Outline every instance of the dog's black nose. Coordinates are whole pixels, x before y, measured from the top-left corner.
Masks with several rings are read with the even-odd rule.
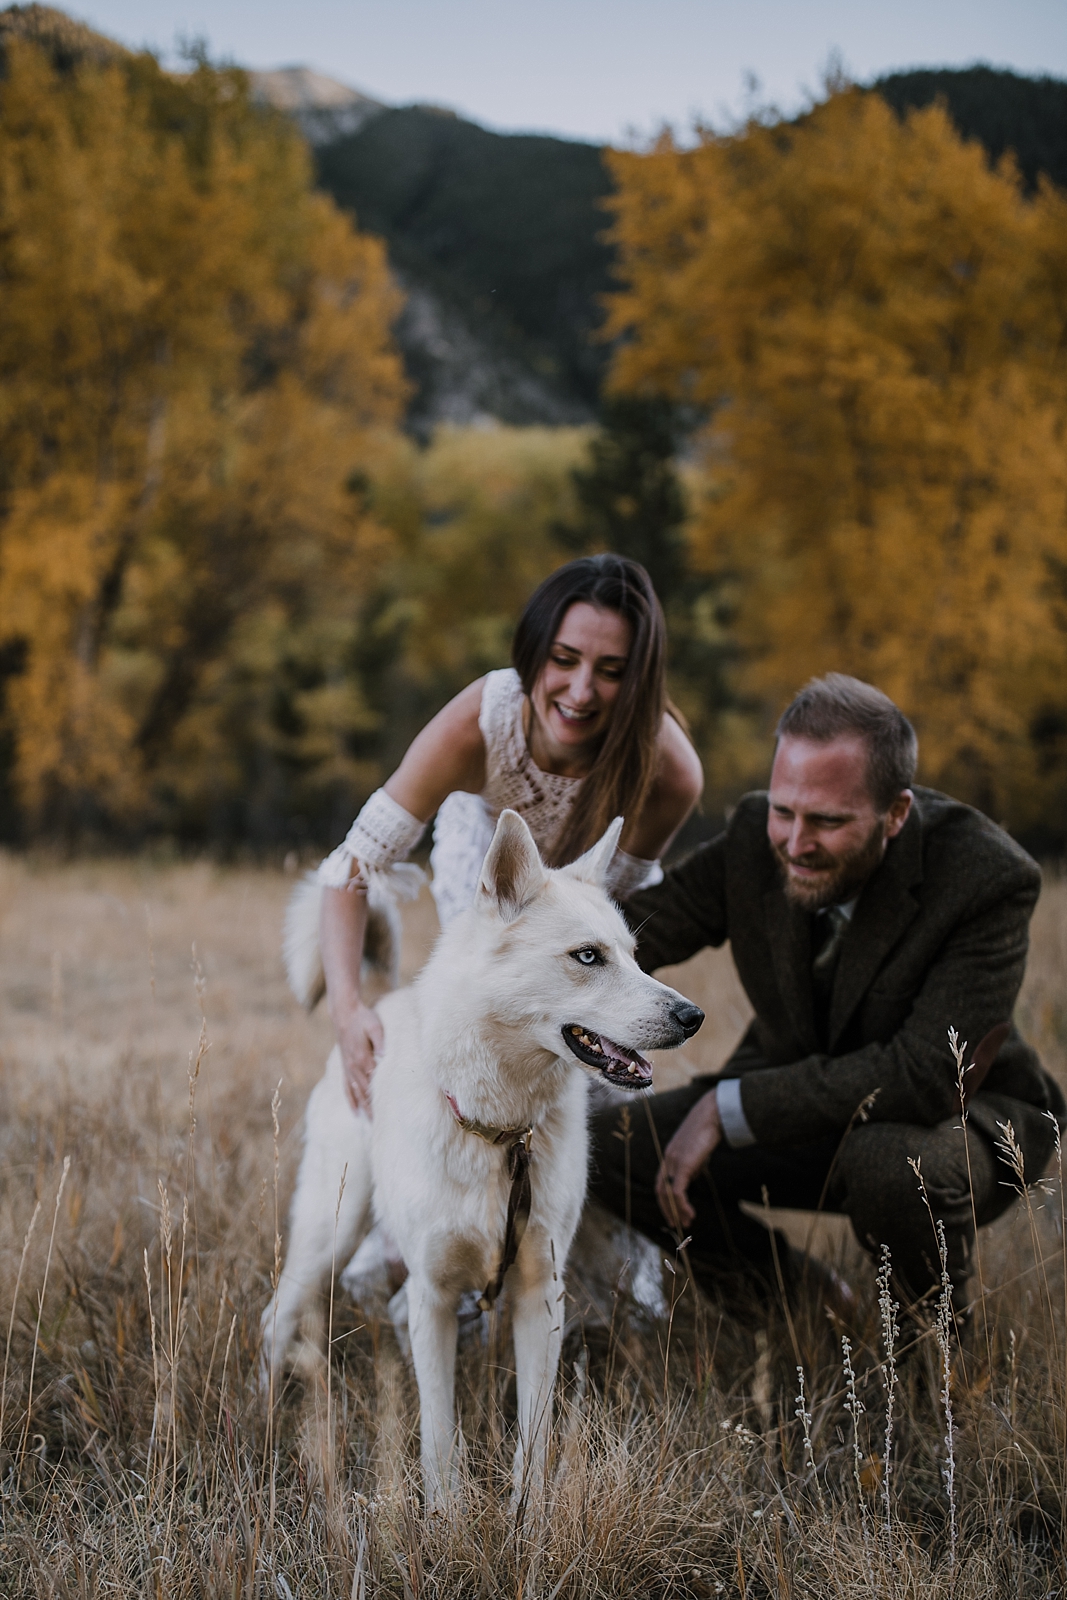
[[[705,1018],[705,1013],[697,1006],[685,1000],[681,1000],[671,1007],[671,1014],[682,1029],[685,1037],[689,1038],[698,1030]]]

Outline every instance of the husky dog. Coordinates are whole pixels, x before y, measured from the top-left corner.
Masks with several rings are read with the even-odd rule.
[[[287,1258],[273,1299],[263,1315],[264,1360],[272,1371],[283,1361],[303,1312],[338,1262],[345,1261],[375,1212],[407,1264],[410,1340],[420,1399],[421,1459],[427,1508],[439,1508],[455,1485],[458,1465],[454,1389],[458,1302],[472,1288],[491,1304],[506,1277],[513,1313],[518,1419],[513,1481],[516,1499],[541,1490],[562,1332],[562,1273],[584,1200],[587,1168],[586,1093],[590,1075],[630,1091],[649,1087],[653,1070],[640,1051],[677,1046],[703,1022],[702,1010],[638,969],[627,924],[602,887],[622,826],[620,818],[580,860],[559,870],[545,869],[526,823],[514,812],[502,812],[484,864],[475,906],[451,923],[415,982],[378,1003],[386,1040],[372,1080],[372,1118],[352,1112],[344,1093],[340,1055],[336,1047],[307,1107],[305,1148],[292,1207]]]

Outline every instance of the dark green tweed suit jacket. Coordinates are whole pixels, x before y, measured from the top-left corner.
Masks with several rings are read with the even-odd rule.
[[[743,1110],[758,1144],[795,1147],[844,1131],[866,1096],[878,1091],[868,1119],[933,1126],[957,1112],[956,1071],[946,1037],[950,1025],[975,1047],[995,1025],[1010,1020],[1024,972],[1030,919],[1040,888],[1040,868],[1009,836],[978,812],[932,790],[917,788],[910,817],[861,893],[841,951],[831,998],[828,1049],[821,1049],[816,1035],[811,977],[813,917],[788,903],[766,834],[768,796],[757,792],[743,798],[723,833],[669,870],[662,884],[631,896],[624,909],[639,934],[638,959],[645,971],[683,961],[700,949],[730,941],[738,972],[756,1017],[721,1075],[740,1078]],[[1054,1149],[1055,1131],[1049,1110],[1062,1127],[1067,1119],[1064,1096],[1014,1026],[968,1110],[973,1123],[996,1141],[1009,1118],[1024,1153],[1027,1178],[1038,1178]]]

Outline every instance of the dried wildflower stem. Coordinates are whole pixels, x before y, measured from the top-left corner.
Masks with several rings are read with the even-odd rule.
[[[32,1413],[33,1390],[43,1311],[61,1201],[72,1159],[68,1153],[64,1159],[54,1207],[53,1220],[42,1283],[38,1298],[38,1305],[29,1375],[25,1419],[19,1454],[19,1467],[20,1473],[26,1450]]]
[[[842,1363],[845,1380],[845,1397],[844,1408],[852,1421],[853,1475],[857,1493],[857,1500],[862,1514],[863,1508],[863,1492],[861,1476],[859,1439],[859,1418],[865,1409],[857,1394],[855,1376],[852,1360],[852,1348],[850,1339],[843,1335],[841,1339]]]
[[[351,1600],[366,1600],[367,1591],[365,1570],[368,1538],[366,1517],[362,1507],[357,1507],[357,1545],[351,1589]]]
[[[950,1532],[950,1568],[955,1571],[957,1547],[957,1528],[955,1490],[955,1432],[951,1396],[951,1334],[954,1323],[952,1303],[952,1285],[947,1268],[947,1247],[943,1222],[934,1216],[919,1161],[909,1157],[909,1164],[916,1176],[921,1195],[931,1220],[938,1248],[941,1290],[935,1324],[935,1335],[942,1365],[942,1383],[941,1398],[945,1416],[947,1464],[945,1478],[949,1504]]]
[[[219,1382],[219,1400],[215,1431],[216,1444],[213,1454],[213,1479],[212,1492],[215,1493],[217,1489],[219,1467],[224,1456],[220,1446],[223,1430],[223,1420],[225,1401],[227,1368],[231,1347],[233,1343],[237,1325],[237,1313],[234,1312],[231,1319]]]
[[[1063,1428],[1062,1443],[1060,1496],[1061,1524],[1067,1517],[1067,1208],[1065,1204],[1062,1144],[1059,1125],[1054,1113],[1050,1110],[1047,1115],[1051,1122],[1054,1134],[1059,1201],[1059,1222],[1064,1300],[1064,1327],[1065,1331],[1063,1387],[1060,1406]]]
[[[210,1387],[214,1371],[214,1367],[228,1293],[228,1284],[224,1278],[222,1285],[216,1317],[215,1328],[203,1383],[203,1388],[199,1407],[202,1421],[206,1418]]]
[[[271,1358],[267,1365],[267,1424],[264,1436],[263,1471],[274,1459],[275,1364],[277,1303],[277,1291],[282,1262],[279,1202],[280,1164],[279,1148],[280,1142],[279,1110],[282,1081],[280,1078],[271,1099],[273,1170],[273,1262],[271,1278],[272,1302]],[[272,1467],[270,1477],[272,1487],[269,1515],[269,1526],[273,1534],[276,1507],[273,1493],[274,1473]]]
[[[874,1593],[875,1585],[870,1554],[868,1520],[861,1473],[860,1442],[860,1418],[866,1410],[858,1396],[852,1357],[852,1347],[849,1338],[843,1335],[841,1339],[842,1361],[846,1390],[844,1408],[852,1423],[852,1454],[853,1474],[863,1547],[864,1561],[869,1590]]]
[[[18,1297],[29,1247],[41,1209],[41,1202],[37,1200],[24,1240],[11,1302],[11,1307],[7,1330],[2,1385],[0,1389],[0,1443],[3,1442],[10,1352],[14,1320],[17,1308]]]
[[[149,1472],[153,1461],[158,1422],[160,1385],[159,1372],[157,1327],[154,1308],[148,1251],[146,1246],[143,1251],[143,1266],[149,1315],[153,1377],[153,1394],[154,1398],[152,1422],[148,1442],[146,1460],[146,1477]]]
[[[198,1299],[202,1296],[199,1277],[201,1256],[196,1201],[197,1196],[196,1173],[196,1096],[201,1066],[210,1046],[207,1034],[207,1027],[202,1008],[202,986],[198,983],[197,994],[201,1002],[202,1020],[195,1057],[190,1051],[188,1078],[189,1083],[187,1148],[186,1161],[186,1195],[192,1195],[193,1245],[193,1259],[197,1276]]]
[[[173,1393],[174,1319],[173,1301],[172,1258],[173,1231],[169,1197],[169,1192],[159,1179],[157,1185],[161,1201],[160,1218],[161,1284],[160,1333],[161,1350],[168,1361],[171,1379],[171,1396]],[[163,1460],[165,1464],[171,1445],[173,1418],[173,1408],[168,1400]]]
[[[954,1027],[949,1027],[948,1032],[950,1048],[955,1061],[963,1137],[968,1179],[968,1186],[973,1228],[975,1260],[978,1282],[978,1295],[981,1306],[988,1367],[992,1372],[992,1343],[989,1322],[985,1280],[975,1202],[970,1145],[968,1134],[967,1094],[965,1082],[966,1073],[969,1069],[964,1065],[967,1048],[967,1041],[960,1043],[958,1032]]]
[[[878,1277],[878,1299],[883,1347],[885,1351],[884,1378],[886,1394],[886,1420],[883,1459],[883,1493],[886,1539],[892,1556],[892,1502],[891,1483],[894,1412],[897,1382],[896,1347],[899,1331],[898,1317],[899,1305],[891,1296],[891,1255],[888,1247],[883,1244]]]
[[[814,1481],[820,1512],[825,1512],[824,1496],[815,1461],[811,1429],[812,1417],[807,1405],[805,1386],[804,1366],[797,1364],[798,1386],[794,1415],[801,1425],[804,1448],[805,1463]]]
[[[949,1521],[950,1571],[955,1572],[957,1557],[957,1514],[955,1484],[955,1431],[951,1391],[951,1332],[953,1324],[952,1301],[952,1287],[947,1268],[947,1250],[943,1222],[938,1218],[936,1224],[941,1276],[941,1288],[936,1325],[936,1334],[942,1365],[942,1388],[941,1395],[946,1427],[945,1439],[946,1455],[945,1481],[949,1507]]]
[[[1024,1156],[1015,1134],[1012,1122],[1008,1120],[996,1123],[1003,1137],[997,1144],[1015,1175],[1026,1210],[1033,1254],[1041,1275],[1052,1341],[1058,1353],[1059,1346],[1059,1334],[1056,1324],[1051,1292],[1047,1277],[1045,1257],[1040,1243],[1035,1215],[1026,1178]]]
[[[185,1327],[185,1300],[183,1292],[189,1221],[189,1202],[186,1194],[183,1199],[181,1244],[176,1288],[177,1312],[173,1325],[173,1345],[171,1353],[171,1383],[169,1428],[171,1444],[171,1496],[168,1512],[166,1539],[169,1546],[171,1521],[178,1497],[178,1472],[179,1468],[178,1427],[179,1398],[178,1393],[178,1368]]]

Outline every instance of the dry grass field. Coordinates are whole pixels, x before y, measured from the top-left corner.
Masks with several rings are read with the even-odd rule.
[[[415,1389],[388,1327],[364,1323],[339,1295],[331,1310],[332,1359],[319,1380],[291,1384],[270,1413],[256,1379],[258,1316],[269,1295],[298,1148],[301,1109],[331,1041],[326,1017],[306,1018],[286,993],[278,955],[279,920],[292,880],[277,872],[134,861],[59,865],[0,856],[0,1339],[0,1596],[19,1596],[300,1597],[737,1596],[1042,1596],[1067,1593],[1063,1532],[1067,1498],[1067,1345],[1062,1198],[1054,1180],[981,1236],[983,1299],[946,1383],[936,1333],[900,1335],[895,1368],[885,1360],[874,1274],[833,1219],[818,1229],[815,1248],[844,1262],[859,1292],[852,1325],[833,1328],[817,1303],[726,1310],[696,1297],[676,1262],[671,1324],[640,1339],[621,1300],[614,1329],[570,1340],[564,1361],[548,1519],[513,1528],[506,1514],[511,1400],[504,1329],[462,1356],[460,1393],[469,1472],[463,1517],[424,1523],[415,1487]],[[1039,908],[1021,1021],[1055,1070],[1067,1077],[1067,882],[1051,881]],[[658,1062],[664,1080],[723,1059],[747,1015],[727,954],[706,953],[673,978],[708,1010],[708,1022],[686,1057]],[[433,938],[433,912],[425,898],[408,914],[406,962],[416,966]],[[790,1219],[802,1243],[811,1219]]]

